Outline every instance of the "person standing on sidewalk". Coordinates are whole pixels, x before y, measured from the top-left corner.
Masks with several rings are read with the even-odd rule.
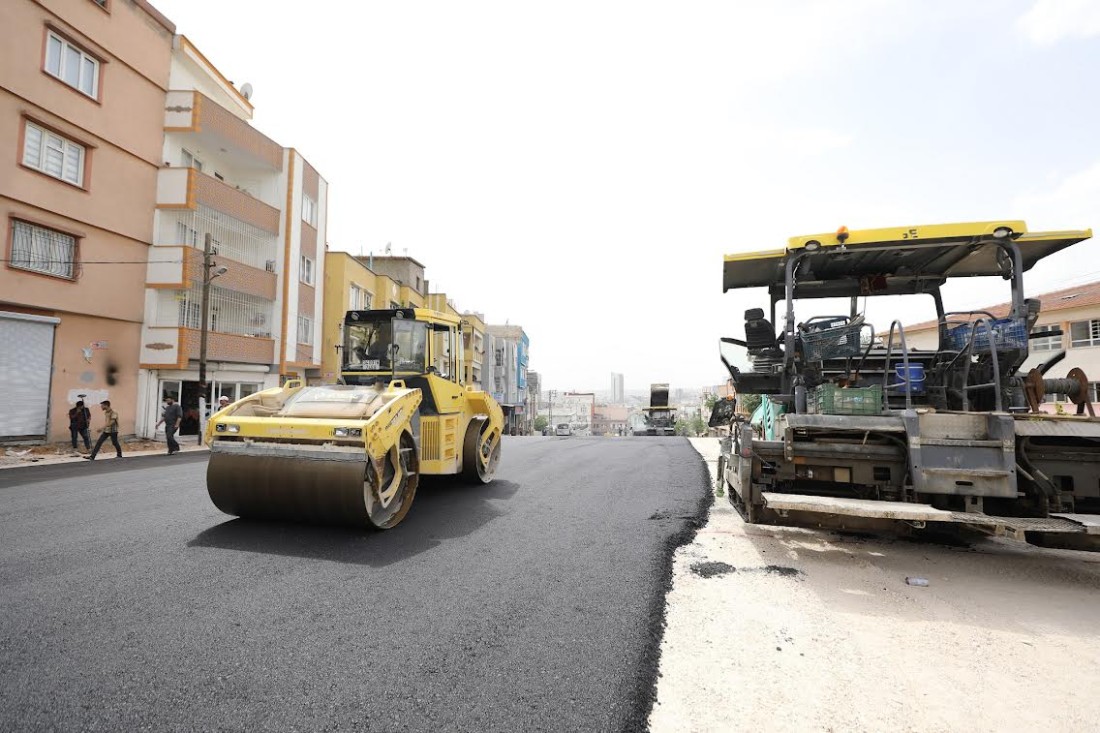
[[[78,400],[73,408],[69,410],[71,441],[73,450],[76,451],[78,447],[78,437],[82,437],[86,450],[90,450],[90,412],[82,400]]]
[[[174,401],[174,397],[166,396],[166,405],[161,419],[157,424],[158,428],[162,422],[165,426],[165,431],[168,450],[168,456],[180,451],[180,447],[174,436],[178,430],[183,417],[182,407]]]
[[[116,451],[116,457],[122,458],[122,450],[118,438],[118,426],[119,418],[118,413],[111,408],[111,404],[109,400],[104,400],[100,404],[104,414],[105,421],[105,425],[101,433],[91,454],[83,457],[88,460],[94,460],[98,452],[109,437]]]

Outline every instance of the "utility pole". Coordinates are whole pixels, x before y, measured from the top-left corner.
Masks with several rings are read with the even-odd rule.
[[[207,353],[209,322],[209,293],[211,281],[228,271],[227,267],[222,266],[211,272],[216,265],[212,260],[212,234],[208,232],[204,236],[203,266],[202,270],[203,280],[201,300],[200,348],[199,363],[199,423],[198,444],[203,445],[206,420],[207,379],[206,375]]]
[[[557,394],[555,390],[548,390],[549,402],[549,427],[553,435],[555,427],[553,420],[553,414],[552,409],[554,400]]]

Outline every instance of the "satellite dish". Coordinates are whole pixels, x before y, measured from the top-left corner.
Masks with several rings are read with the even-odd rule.
[[[246,82],[242,86],[240,90],[241,94],[246,100],[250,100],[253,94],[253,88],[251,84]]]

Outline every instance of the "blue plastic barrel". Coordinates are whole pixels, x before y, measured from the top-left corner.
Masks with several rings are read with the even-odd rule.
[[[908,368],[908,380],[906,373],[905,366],[902,362],[896,365],[895,373],[897,377],[898,383],[896,391],[904,393],[906,381],[909,383],[912,394],[923,394],[925,390],[925,372],[923,364],[910,364]]]

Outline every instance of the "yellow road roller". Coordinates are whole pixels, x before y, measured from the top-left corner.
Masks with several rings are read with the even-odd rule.
[[[249,396],[217,412],[208,423],[205,435],[210,452],[206,483],[211,500],[223,512],[241,517],[389,528],[401,523],[412,505],[421,475],[458,475],[473,483],[491,482],[500,459],[504,420],[501,408],[489,394],[465,383],[461,319],[428,309],[406,309],[350,311],[345,315],[340,383],[308,386],[297,380]]]

